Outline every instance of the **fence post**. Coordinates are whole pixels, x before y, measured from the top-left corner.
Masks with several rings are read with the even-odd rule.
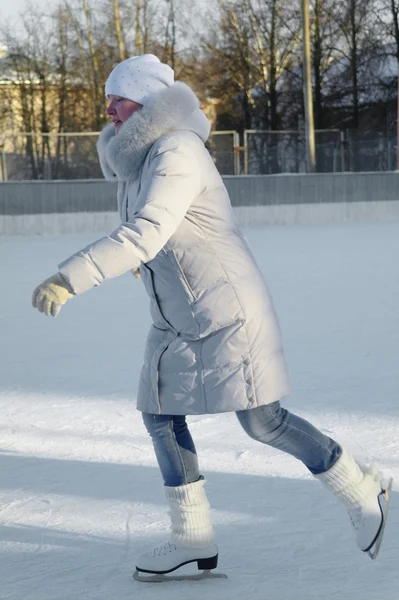
[[[7,181],[8,179],[7,164],[6,151],[6,147],[5,143],[6,135],[7,134],[3,133],[0,144],[1,154],[1,178],[3,182]]]
[[[302,26],[303,77],[303,84],[305,111],[306,154],[307,159],[306,166],[307,173],[312,173],[316,172],[315,130],[314,129],[313,103],[312,82],[311,60],[310,41],[309,10],[309,4],[308,0],[301,0]]]
[[[240,151],[241,153],[240,140],[239,134],[236,130],[233,135],[234,157],[234,175],[240,175],[241,168],[240,167]]]
[[[392,145],[390,137],[388,130],[386,135],[387,137],[387,170],[391,171],[392,170],[392,163],[391,159],[392,153]]]
[[[344,131],[340,131],[340,147],[341,167],[341,172],[345,172],[345,135]]]
[[[243,138],[244,146],[244,174],[248,176],[248,130],[244,130]]]

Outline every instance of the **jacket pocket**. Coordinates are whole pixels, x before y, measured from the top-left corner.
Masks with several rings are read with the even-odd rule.
[[[190,284],[177,256],[176,250],[172,249],[168,254],[172,262],[176,268],[179,274],[179,278],[186,293],[191,303],[196,302],[197,298]]]
[[[160,344],[156,350],[155,350],[151,359],[151,367],[150,371],[151,383],[153,391],[154,396],[156,400],[158,410],[158,414],[162,414],[162,404],[160,394],[160,382],[159,380],[160,364],[162,357],[168,349],[171,342],[177,336],[169,337],[166,332],[166,338]]]
[[[171,329],[174,330],[174,328],[165,317],[163,313],[156,294],[153,279],[153,272],[147,265],[142,263],[140,267],[141,278],[145,287],[147,293],[150,299],[150,310],[154,326],[161,330]]]

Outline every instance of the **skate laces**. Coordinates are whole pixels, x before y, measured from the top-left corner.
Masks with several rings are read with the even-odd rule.
[[[175,550],[176,550],[176,546],[173,543],[169,542],[165,542],[158,547],[151,551],[150,555],[154,557],[164,555]]]

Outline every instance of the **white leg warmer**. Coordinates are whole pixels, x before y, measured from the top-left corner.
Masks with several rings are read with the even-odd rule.
[[[344,450],[341,456],[331,468],[324,473],[314,476],[341,501],[347,509],[353,526],[355,528],[358,546],[363,551],[368,551],[382,534],[385,516],[387,509],[385,505],[390,499],[385,497],[385,484],[382,476],[375,467],[370,468],[362,467]]]
[[[324,486],[343,502],[347,509],[356,508],[360,506],[367,506],[371,501],[374,502],[376,495],[380,490],[379,483],[373,478],[368,476],[368,470],[363,471],[354,458],[343,449],[342,454],[333,466],[327,471],[315,476]]]
[[[200,480],[186,485],[175,487],[165,487],[166,497],[169,503],[172,528],[171,541],[178,546],[183,547],[205,547],[211,545],[214,541],[214,533],[211,518],[210,506],[204,490],[205,480]]]

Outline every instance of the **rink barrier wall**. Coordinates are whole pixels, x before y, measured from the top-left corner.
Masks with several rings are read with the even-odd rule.
[[[224,181],[229,192],[234,211],[241,226],[246,227],[258,227],[272,225],[339,223],[347,221],[382,220],[399,220],[399,172],[368,173],[305,174],[253,176],[224,176]],[[0,183],[0,235],[51,235],[105,232],[117,226],[119,221],[116,212],[116,184],[100,180],[66,180],[62,181],[17,181]]]

